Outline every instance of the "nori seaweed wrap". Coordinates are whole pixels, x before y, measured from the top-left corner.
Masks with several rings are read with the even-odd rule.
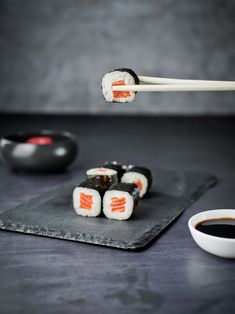
[[[115,162],[117,161],[114,161],[110,162],[105,162],[103,166],[105,168],[116,170],[118,175],[118,181],[122,180],[121,179],[121,178],[126,171],[126,167],[127,168],[125,165]]]
[[[114,183],[105,194],[103,200],[103,211],[105,216],[110,219],[121,220],[126,220],[130,218],[133,212],[134,207],[136,206],[139,199],[139,189],[135,184],[131,183]]]
[[[109,176],[97,176],[95,177],[87,178],[78,185],[80,187],[82,187],[95,190],[98,191],[102,198],[106,190],[108,190],[112,183],[112,182]]]
[[[144,167],[136,166],[129,166],[126,172],[121,179],[121,182],[130,183],[135,183],[138,187],[140,191],[140,196],[141,198],[148,192],[152,185],[152,177],[151,172],[148,168]]]

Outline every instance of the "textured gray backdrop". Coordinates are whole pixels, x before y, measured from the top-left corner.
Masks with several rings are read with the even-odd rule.
[[[139,94],[135,102],[127,105],[108,104],[102,98],[100,91],[100,82],[104,73],[116,67],[125,66],[131,67],[139,74],[205,79],[235,80],[235,43],[234,39],[235,29],[235,0],[179,0],[118,0],[114,1],[102,0],[55,0],[51,1],[21,0],[1,0],[0,5],[0,112],[17,112],[94,113],[140,113],[201,114],[205,113],[218,114],[235,113],[234,92],[206,93],[151,93]]]

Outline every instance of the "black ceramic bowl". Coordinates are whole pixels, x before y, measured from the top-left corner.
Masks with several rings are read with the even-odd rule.
[[[64,169],[73,162],[76,157],[78,150],[78,145],[75,136],[68,132],[64,131],[60,132],[48,130],[44,130],[37,132],[20,132],[2,137],[0,141],[0,148],[3,161],[10,166],[13,170],[20,170],[32,172],[53,172],[60,171]],[[43,145],[37,144],[27,143],[27,139],[35,137],[49,137],[52,141],[52,143]]]

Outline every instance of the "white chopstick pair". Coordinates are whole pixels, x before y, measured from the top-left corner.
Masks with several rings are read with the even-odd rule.
[[[153,91],[157,92],[164,91],[235,91],[235,81],[222,81],[200,80],[189,80],[181,79],[163,78],[157,77],[141,76],[137,76],[141,82],[146,84],[140,85],[139,84],[133,85],[123,85],[113,86],[112,89],[114,91],[129,91],[140,92]]]

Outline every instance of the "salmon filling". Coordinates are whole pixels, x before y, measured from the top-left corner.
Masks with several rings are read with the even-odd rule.
[[[119,198],[117,197],[112,197],[111,208],[112,212],[118,211],[119,212],[124,212],[125,210],[126,198],[124,197]]]
[[[91,210],[92,208],[93,202],[92,200],[93,196],[88,194],[80,193],[80,208],[87,209],[87,210]]]
[[[138,180],[135,182],[134,182],[137,186],[140,191],[142,190],[143,186],[143,185],[140,179]]]
[[[131,93],[128,91],[113,91],[113,98],[126,98],[131,96]],[[114,82],[113,81],[112,86],[117,86],[126,85],[124,81],[125,80],[120,80],[118,81]]]

